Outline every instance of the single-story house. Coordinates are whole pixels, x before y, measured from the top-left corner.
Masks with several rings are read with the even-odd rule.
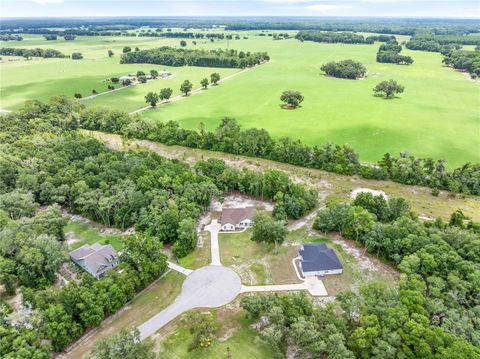
[[[119,79],[120,83],[121,82],[128,80],[133,81],[134,79],[134,77],[127,75],[123,75],[125,76],[121,76]]]
[[[253,216],[255,208],[253,207],[246,207],[244,208],[224,208],[221,215],[220,222],[222,231],[233,231],[237,229],[242,229],[251,227],[253,224]]]
[[[341,274],[343,271],[343,267],[336,254],[332,249],[327,247],[323,242],[319,244],[306,244],[302,246],[299,252],[300,260],[300,268],[305,276],[311,276],[337,274]]]
[[[93,245],[86,244],[75,250],[69,253],[71,260],[77,265],[86,271],[97,279],[102,278],[108,270],[116,267],[119,263],[119,255],[110,244],[104,245],[97,243],[91,244]]]

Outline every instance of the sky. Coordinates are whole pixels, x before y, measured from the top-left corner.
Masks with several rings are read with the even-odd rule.
[[[403,17],[454,18],[480,18],[480,0],[322,0],[0,0],[0,17],[50,17],[117,16],[285,16],[314,16]]]

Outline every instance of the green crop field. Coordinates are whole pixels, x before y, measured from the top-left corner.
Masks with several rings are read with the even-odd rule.
[[[480,83],[469,79],[467,74],[442,66],[440,53],[403,50],[404,54],[411,56],[415,62],[410,66],[376,63],[375,56],[380,44],[368,45],[324,44],[298,41],[293,39],[274,41],[270,36],[258,36],[256,32],[239,32],[242,40],[198,40],[195,46],[187,39],[188,48],[231,48],[248,51],[267,51],[272,58],[270,62],[242,73],[216,87],[200,92],[182,100],[144,112],[144,116],[155,121],[177,120],[185,127],[195,129],[202,121],[208,130],[215,128],[223,116],[235,117],[243,127],[261,127],[266,129],[276,138],[284,136],[300,139],[310,145],[320,145],[326,142],[348,143],[354,147],[363,161],[377,161],[386,151],[395,154],[405,150],[419,156],[428,156],[438,159],[446,159],[448,168],[470,161],[479,162],[480,134]],[[53,95],[64,94],[71,97],[76,91],[87,97],[94,90],[105,92],[110,77],[165,67],[160,65],[119,65],[119,56],[124,45],[144,49],[165,45],[178,46],[180,39],[137,37],[78,37],[73,41],[47,41],[36,35],[26,35],[24,41],[3,43],[2,46],[55,48],[67,54],[77,51],[83,53],[85,59],[76,61],[68,59],[41,59],[9,61],[5,57],[0,65],[1,109],[17,109],[28,99],[46,100]],[[148,92],[170,86],[178,96],[180,83],[187,78],[198,88],[200,80],[215,71],[225,77],[240,70],[190,67],[168,68],[176,76],[172,78],[156,80],[84,101],[87,106],[108,106],[120,110],[131,111],[145,106],[144,96]],[[355,81],[332,78],[322,75],[318,68],[327,61],[349,59],[361,61],[368,68],[367,78]],[[373,96],[372,89],[379,81],[394,78],[407,89],[399,98],[387,100]],[[282,109],[279,97],[283,90],[300,90],[306,99],[300,108],[294,110]],[[107,58],[107,49],[112,49],[115,54],[113,58]],[[399,41],[405,41],[407,37],[398,36]]]
[[[25,35],[24,41],[18,42],[2,42],[1,47],[34,48],[51,48],[56,49],[67,55],[76,52],[82,53],[84,59],[80,60],[62,59],[48,59],[34,58],[30,60],[20,59],[16,61],[10,61],[11,57],[2,56],[0,64],[0,90],[1,96],[0,105],[1,109],[13,110],[21,107],[26,100],[36,99],[46,101],[51,97],[57,95],[65,95],[71,97],[76,93],[80,93],[84,97],[91,95],[94,88],[97,92],[105,92],[109,84],[108,79],[128,74],[135,74],[139,69],[147,73],[152,69],[160,70],[167,69],[175,75],[171,78],[154,80],[93,99],[83,102],[89,106],[109,106],[119,110],[132,111],[146,105],[144,98],[145,94],[150,91],[158,92],[161,88],[169,87],[174,90],[173,96],[180,94],[179,86],[187,78],[194,84],[194,88],[199,87],[199,83],[202,78],[209,77],[212,72],[219,72],[223,78],[240,70],[238,69],[219,69],[200,67],[191,67],[173,68],[160,65],[124,64],[119,64],[120,55],[124,46],[137,47],[144,49],[166,45],[175,46],[179,44],[180,39],[171,39],[124,37],[78,37],[73,41],[66,41],[60,38],[55,41],[48,41],[39,35]],[[107,55],[108,49],[112,49],[115,55],[110,59]],[[208,40],[197,40],[199,46]]]
[[[291,40],[274,41],[270,38],[255,37],[235,44],[235,48],[243,50],[265,50],[272,56],[270,63],[258,67],[198,96],[193,96],[187,101],[181,101],[144,113],[146,117],[157,120],[178,120],[185,128],[196,128],[201,121],[210,129],[216,127],[223,116],[235,117],[243,127],[264,127],[275,137],[288,136],[300,139],[310,145],[318,145],[328,141],[351,144],[360,154],[362,161],[377,161],[386,152],[397,154],[405,149],[418,156],[428,156],[438,159],[446,159],[449,167],[469,161],[478,161],[480,144],[480,84],[468,79],[467,75],[441,65],[442,56],[437,53],[403,50],[405,54],[412,56],[415,61],[411,66],[376,63],[375,56],[380,44],[370,45],[324,44]],[[318,68],[327,61],[349,59],[359,60],[367,66],[368,73],[365,79],[356,81],[332,78],[322,75]],[[407,89],[399,98],[387,100],[373,96],[372,89],[379,81],[394,78]],[[293,110],[282,109],[279,98],[282,91],[290,89],[301,91],[305,98],[301,108]]]

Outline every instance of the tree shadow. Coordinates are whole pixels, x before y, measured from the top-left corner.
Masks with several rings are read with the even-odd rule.
[[[302,107],[303,106],[299,105],[295,107],[292,106],[287,104],[279,104],[279,106],[281,109],[290,110],[294,110]]]
[[[388,97],[383,94],[377,93],[378,94],[373,94],[374,97],[381,98],[385,100],[401,99],[401,97],[394,95],[390,97]]]

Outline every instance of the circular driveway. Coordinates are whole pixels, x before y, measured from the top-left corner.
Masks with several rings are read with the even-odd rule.
[[[169,322],[181,314],[189,310],[197,308],[215,308],[227,304],[237,297],[241,289],[241,280],[237,273],[231,269],[221,266],[213,265],[209,265],[193,271],[185,280],[182,286],[182,290],[180,295],[173,303],[156,315],[138,327],[142,341]]]
[[[180,298],[189,298],[195,305],[195,307],[206,307],[213,308],[222,306],[232,301],[240,292],[241,286],[241,282],[240,278],[236,272],[229,268],[221,266],[209,265],[196,270],[187,277],[183,284]]]

